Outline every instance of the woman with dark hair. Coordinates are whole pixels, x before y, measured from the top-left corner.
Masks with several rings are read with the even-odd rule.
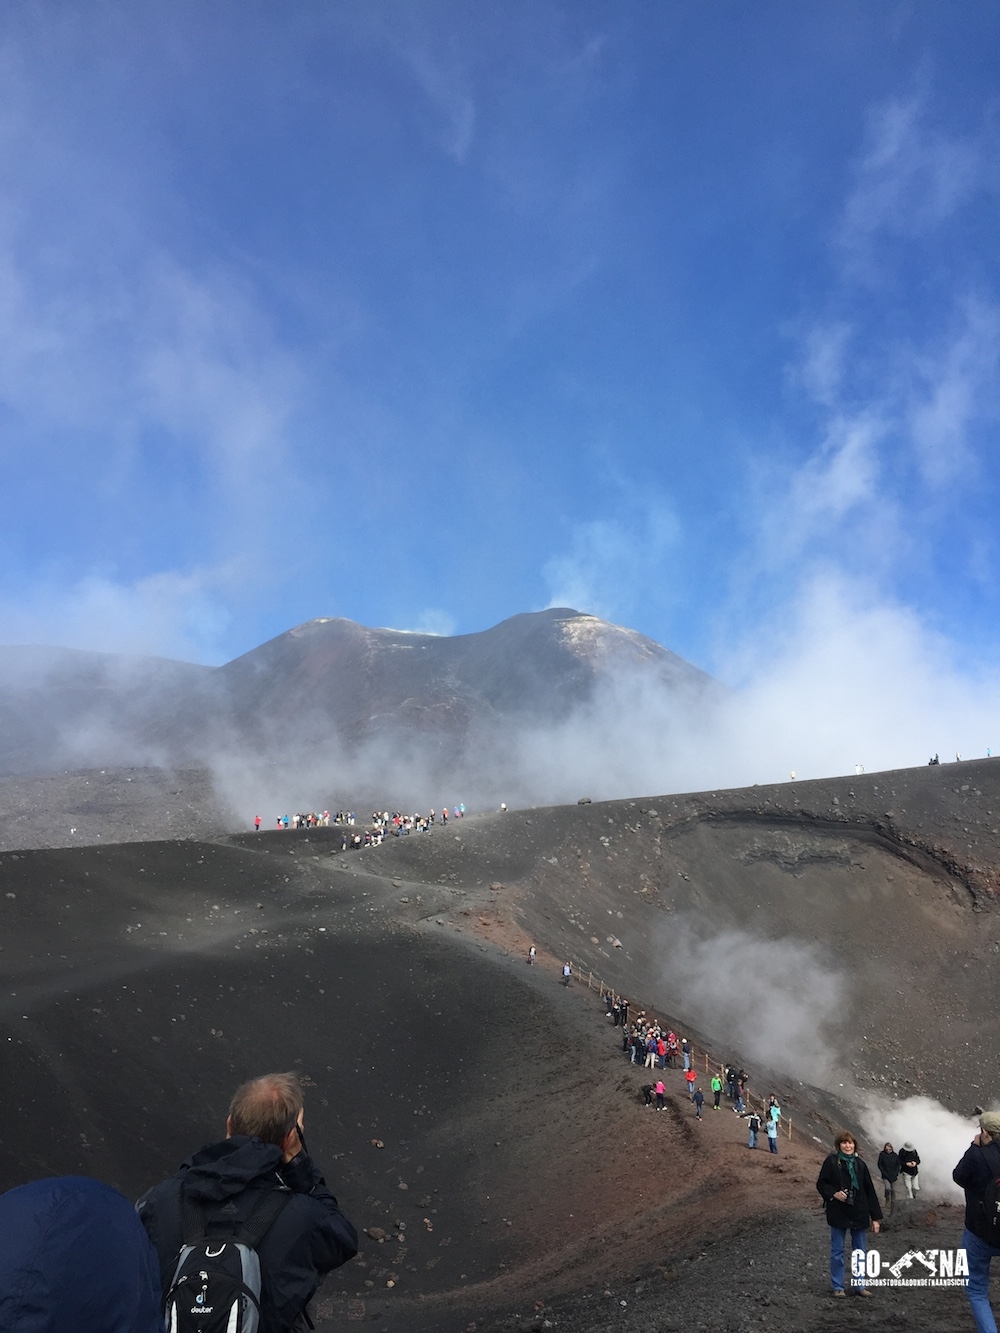
[[[846,1232],[850,1231],[852,1248],[866,1253],[866,1234],[869,1226],[877,1235],[883,1215],[867,1164],[857,1156],[853,1133],[845,1130],[837,1134],[834,1140],[835,1151],[826,1158],[821,1167],[816,1186],[825,1203],[827,1222],[831,1229],[830,1274],[834,1297],[844,1297],[845,1257]],[[860,1296],[871,1296],[862,1277],[853,1284]]]
[[[877,1163],[883,1185],[886,1204],[891,1207],[894,1201],[894,1185],[900,1174],[900,1164],[899,1155],[895,1152],[891,1143],[886,1142],[883,1150],[879,1155]]]

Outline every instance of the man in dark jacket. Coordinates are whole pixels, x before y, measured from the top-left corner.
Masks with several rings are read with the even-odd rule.
[[[238,1089],[231,1103],[224,1141],[207,1146],[189,1158],[175,1175],[149,1191],[137,1204],[138,1213],[156,1249],[164,1294],[169,1290],[184,1237],[183,1201],[195,1204],[213,1229],[224,1223],[232,1233],[246,1222],[264,1192],[289,1191],[289,1199],[256,1248],[261,1261],[261,1333],[288,1333],[309,1327],[305,1309],[325,1274],[353,1258],[357,1251],[357,1235],[305,1149],[302,1093],[296,1074],[274,1074],[253,1080]]]
[[[953,1172],[953,1179],[966,1192],[965,1223],[961,1244],[967,1254],[969,1276],[966,1291],[978,1333],[997,1333],[997,1326],[990,1306],[988,1294],[991,1259],[1000,1255],[1000,1250],[986,1238],[985,1215],[983,1208],[985,1189],[992,1178],[1000,1178],[1000,1112],[986,1112],[980,1118],[980,1131]]]
[[[852,1247],[865,1253],[868,1227],[878,1234],[883,1215],[868,1167],[857,1155],[855,1138],[849,1131],[841,1131],[834,1139],[835,1151],[824,1160],[817,1181],[817,1189],[825,1201],[827,1222],[831,1230],[830,1274],[834,1297],[844,1297],[846,1231],[850,1230]],[[863,1279],[852,1284],[861,1296],[870,1296]]]
[[[0,1196],[0,1329],[15,1333],[99,1333],[164,1333],[157,1258],[128,1200],[105,1183],[85,1177],[60,1177],[41,1180],[12,1189]]]

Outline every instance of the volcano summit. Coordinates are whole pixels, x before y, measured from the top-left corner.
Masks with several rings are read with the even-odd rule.
[[[261,807],[271,816],[288,808],[440,805],[448,797],[480,807],[579,797],[579,765],[566,760],[579,747],[628,752],[633,734],[651,731],[649,700],[655,700],[660,749],[670,749],[672,731],[702,717],[723,692],[711,678],[643,635],[574,611],[558,609],[512,617],[486,632],[448,637],[364,627],[343,619],[313,619],[219,668],[47,648],[0,649],[0,800],[20,827],[14,845],[34,846],[110,837],[164,836],[243,825]],[[590,795],[611,795],[622,778],[611,763]],[[55,806],[61,812],[55,827],[46,818]]]

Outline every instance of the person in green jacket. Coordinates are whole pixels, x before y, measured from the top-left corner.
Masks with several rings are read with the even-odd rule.
[[[723,1086],[721,1079],[717,1073],[711,1080],[711,1088],[714,1099],[714,1105],[713,1109],[717,1111],[720,1109],[720,1099]]]

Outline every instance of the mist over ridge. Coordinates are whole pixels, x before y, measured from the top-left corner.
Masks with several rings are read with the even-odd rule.
[[[241,823],[249,809],[266,814],[336,804],[417,809],[463,799],[470,808],[543,804],[747,785],[925,763],[929,754],[975,756],[989,749],[992,719],[1000,718],[1000,687],[988,674],[970,675],[905,610],[859,602],[834,580],[815,582],[783,634],[756,636],[753,652],[728,659],[728,688],[642,634],[563,607],[515,616],[484,632],[453,636],[369,628],[341,618],[315,618],[216,669],[156,658],[29,647],[0,647],[0,775],[12,776],[128,765],[168,769],[208,769],[219,800]]]

